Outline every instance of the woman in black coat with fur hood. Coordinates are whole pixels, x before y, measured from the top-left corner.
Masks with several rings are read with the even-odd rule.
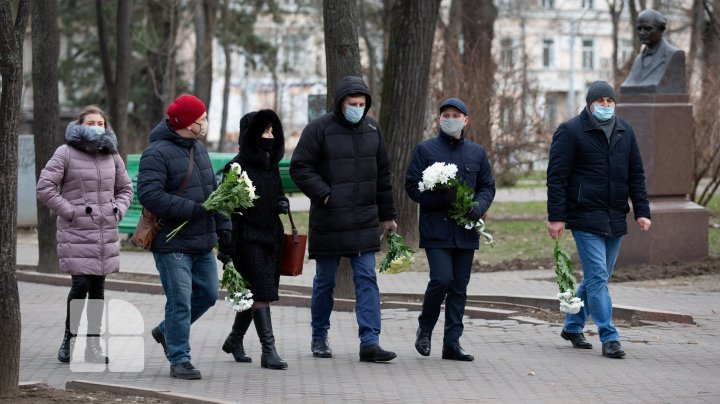
[[[239,163],[242,169],[246,171],[256,189],[255,193],[259,196],[253,207],[236,211],[232,218],[233,238],[235,249],[232,259],[236,268],[249,283],[254,302],[251,310],[237,312],[232,329],[222,348],[226,353],[232,353],[237,362],[251,362],[251,358],[244,353],[243,337],[253,319],[262,347],[261,366],[265,368],[278,369],[287,369],[287,363],[279,357],[275,349],[270,310],[270,302],[278,301],[279,274],[282,252],[284,229],[278,214],[287,214],[289,207],[288,199],[285,197],[278,165],[284,154],[284,136],[280,119],[274,111],[266,109],[246,114],[240,121],[239,153],[225,168],[226,173],[232,163]]]

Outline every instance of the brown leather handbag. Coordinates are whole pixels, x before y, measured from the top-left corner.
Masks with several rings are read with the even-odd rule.
[[[307,240],[307,235],[298,234],[298,232],[293,220],[292,215],[290,210],[288,210],[288,215],[292,229],[292,234],[285,234],[284,236],[283,255],[280,270],[280,275],[287,276],[297,276],[302,274],[305,253]]]
[[[135,230],[132,235],[131,240],[135,245],[149,251],[151,250],[153,241],[163,225],[162,219],[160,219],[147,209],[143,206],[138,223]],[[189,164],[185,178],[178,189],[175,195],[180,195],[189,182],[193,171],[194,161],[194,147],[190,148]]]

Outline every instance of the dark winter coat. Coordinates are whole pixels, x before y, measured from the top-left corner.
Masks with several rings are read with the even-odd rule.
[[[629,211],[628,196],[633,202],[635,219],[642,217],[650,218],[650,209],[646,192],[643,166],[640,153],[632,127],[625,121],[618,117],[609,142],[602,130],[598,128],[591,118],[586,109],[574,118],[560,125],[553,136],[547,173],[548,201],[548,221],[565,221],[567,228],[588,232],[604,236],[620,236],[627,233],[626,215]]]
[[[150,143],[141,156],[137,181],[138,197],[141,204],[164,222],[152,245],[152,251],[161,253],[180,252],[195,254],[209,253],[217,243],[216,230],[231,230],[230,221],[218,213],[206,212],[198,217],[192,218],[195,205],[203,203],[216,188],[217,184],[208,153],[201,142],[180,136],[163,121],[152,130],[150,137]],[[189,163],[190,147],[194,147],[194,162],[190,181],[180,195],[175,194],[186,176]],[[167,234],[187,220],[190,220],[175,237],[166,242]]]
[[[495,184],[487,156],[483,147],[463,137],[455,139],[440,131],[437,137],[424,141],[416,146],[406,173],[405,188],[409,197],[420,205],[420,214],[419,227],[421,248],[446,248],[479,249],[479,235],[473,230],[468,230],[456,224],[447,214],[451,204],[445,201],[441,192],[427,190],[421,193],[417,184],[422,181],[422,172],[432,164],[439,162],[455,164],[458,169],[457,178],[472,187],[475,193],[474,199],[481,212],[485,213],[489,208],[495,196]]]
[[[354,94],[364,94],[366,98],[365,115],[371,106],[371,99],[368,87],[359,77],[349,77],[340,82],[335,93],[334,112],[325,114],[309,123],[305,128],[291,159],[290,174],[295,183],[311,199],[309,242],[309,254],[311,258],[317,255],[342,255],[349,256],[380,249],[379,221],[396,219],[396,215],[390,179],[390,164],[384,140],[377,122],[366,115],[355,125],[347,121],[342,113],[342,104],[346,96]],[[330,197],[325,205],[324,200],[326,196]]]
[[[282,255],[284,229],[280,217],[279,201],[287,201],[283,188],[278,165],[284,154],[284,135],[280,120],[273,110],[261,110],[256,113],[247,114],[241,121],[240,144],[240,153],[224,167],[227,173],[232,163],[239,163],[255,186],[255,193],[259,198],[254,201],[254,206],[248,209],[237,210],[232,218],[233,238],[236,253],[232,256],[234,265],[249,283],[255,301],[278,301],[279,271]],[[259,147],[261,136],[268,125],[272,125],[274,141],[272,151],[268,153]]]
[[[73,122],[69,124],[66,133],[66,144],[59,147],[41,172],[37,186],[38,199],[57,215],[57,248],[60,270],[71,275],[94,275],[103,276],[120,270],[118,225],[132,201],[133,189],[123,161],[117,154],[117,139],[109,128],[101,136],[87,127]]]

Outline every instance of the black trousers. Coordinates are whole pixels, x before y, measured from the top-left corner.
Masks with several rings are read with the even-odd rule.
[[[84,300],[87,298],[92,299],[89,303],[87,307],[88,336],[99,336],[101,331],[102,319],[104,308],[104,302],[99,302],[104,299],[104,294],[105,276],[91,275],[72,275],[72,285],[68,296],[65,326],[66,332],[70,332],[76,336],[82,313],[81,309],[84,305]],[[77,309],[76,315],[71,315],[71,307]],[[70,304],[74,300],[83,300],[83,302],[77,302]]]
[[[432,332],[439,317],[442,304],[445,300],[445,324],[443,346],[453,346],[458,344],[464,328],[462,323],[467,297],[467,286],[469,282],[474,254],[474,250],[466,249],[449,248],[447,249],[425,249],[430,269],[430,279],[424,297],[421,315],[418,320],[419,326],[423,331]]]

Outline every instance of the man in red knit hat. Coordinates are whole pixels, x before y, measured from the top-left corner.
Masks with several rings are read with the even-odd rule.
[[[198,141],[206,136],[208,128],[206,107],[199,99],[191,95],[183,95],[172,102],[167,110],[167,119],[159,123],[150,133],[150,143],[141,156],[137,185],[138,198],[141,204],[161,220],[163,225],[154,240],[151,248],[166,296],[165,319],[150,332],[155,340],[162,345],[171,366],[170,376],[182,379],[201,379],[201,372],[190,363],[189,333],[191,325],[214,304],[218,296],[217,262],[212,250],[218,241],[222,252],[232,255],[231,223],[220,214],[206,211],[202,204],[217,186],[209,156],[202,142]],[[166,241],[167,234],[185,221],[189,221],[176,236]]]

